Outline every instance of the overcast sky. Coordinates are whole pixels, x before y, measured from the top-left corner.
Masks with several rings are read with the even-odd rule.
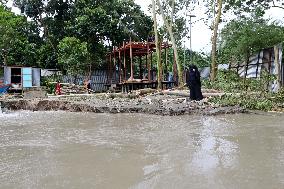
[[[211,32],[208,28],[202,21],[198,21],[192,25],[192,49],[195,51],[200,51],[204,52],[209,53],[211,48],[210,40],[211,36]],[[278,8],[273,8],[267,12],[265,17],[268,18],[276,19],[281,21],[282,20],[283,22],[284,14],[284,10],[282,10]],[[148,10],[148,7],[151,2],[151,0],[135,0],[136,3],[141,6],[142,10],[147,14],[151,16],[151,14]],[[204,10],[195,10],[193,14],[197,16],[191,20],[194,22],[194,20],[198,20],[207,16],[204,15]],[[185,45],[189,48],[189,41],[186,41]]]

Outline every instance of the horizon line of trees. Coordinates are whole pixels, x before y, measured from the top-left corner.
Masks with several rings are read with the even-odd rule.
[[[264,12],[272,7],[283,8],[280,0],[196,0],[192,1],[182,0],[153,0],[151,5],[152,17],[147,16],[133,0],[111,0],[107,1],[77,0],[13,0],[13,4],[21,10],[22,15],[16,15],[6,6],[7,0],[0,0],[0,61],[5,65],[15,65],[36,66],[44,68],[57,68],[72,74],[85,72],[105,65],[105,54],[114,46],[119,46],[130,38],[134,41],[145,41],[154,35],[157,48],[163,41],[170,41],[173,45],[173,60],[170,66],[176,63],[179,79],[179,85],[183,85],[182,74],[184,67],[194,63],[200,66],[211,65],[211,81],[216,77],[218,64],[233,61],[243,61],[249,56],[263,48],[267,48],[284,41],[283,26],[279,23],[263,19]],[[181,12],[190,11],[199,6],[205,6],[207,11],[206,21],[212,32],[212,48],[210,56],[182,48],[182,42],[189,30],[186,24],[186,15]],[[163,66],[158,47],[155,55],[156,66],[159,80],[162,81]],[[227,21],[224,17],[227,14],[234,14],[239,18]],[[225,27],[218,33],[220,22],[226,22]],[[159,26],[157,22],[157,14],[163,18]]]

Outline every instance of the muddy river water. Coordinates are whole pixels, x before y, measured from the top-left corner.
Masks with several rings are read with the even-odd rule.
[[[284,188],[284,115],[248,115],[244,114],[215,116],[188,116],[168,117],[139,114],[104,114],[53,112],[16,112],[7,114],[0,114],[0,189],[89,189],[93,188],[104,189],[150,189],[154,188],[163,189],[208,189],[277,189]]]

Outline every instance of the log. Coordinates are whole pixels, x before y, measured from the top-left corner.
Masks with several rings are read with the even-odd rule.
[[[165,95],[172,95],[186,97],[190,97],[190,93],[189,92],[173,91],[163,91],[162,93]],[[203,93],[203,96],[206,97],[222,96],[226,94],[227,93]]]
[[[150,93],[154,93],[158,90],[155,89],[148,88],[144,89],[141,89],[136,91],[136,94],[139,95],[145,95]]]

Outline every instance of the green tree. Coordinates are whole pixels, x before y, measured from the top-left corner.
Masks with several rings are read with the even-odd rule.
[[[72,31],[72,35],[78,38],[82,41],[86,41],[91,55],[92,62],[102,62],[105,58],[105,41],[109,47],[110,51],[112,46],[122,46],[123,41],[127,41],[131,38],[134,41],[146,41],[152,28],[153,24],[152,20],[142,12],[139,6],[135,4],[133,0],[113,0],[103,1],[79,0],[74,3],[71,10],[72,18],[69,23],[69,30]]]
[[[212,35],[211,40],[212,44],[211,55],[211,71],[210,75],[211,81],[215,79],[217,71],[217,58],[218,60],[217,53],[217,39],[219,35],[218,31],[219,25],[224,20],[222,16],[224,13],[229,12],[230,14],[233,13],[239,17],[243,17],[247,14],[252,13],[255,15],[260,16],[264,15],[266,9],[268,9],[271,7],[282,7],[277,5],[276,6],[276,2],[281,2],[281,0],[195,0],[190,3],[197,4],[201,4],[207,6],[207,16],[208,16],[207,20],[211,20],[210,28],[212,31]]]
[[[40,42],[39,38],[37,36],[39,35],[39,31],[34,28],[34,24],[32,22],[28,22],[25,17],[15,15],[11,10],[7,8],[0,4],[0,46],[1,52],[0,50],[2,60],[4,65],[24,65],[28,66],[35,65],[37,61],[37,52],[38,46]]]
[[[100,65],[104,62],[107,49],[107,44],[110,46],[117,46],[121,45],[123,41],[129,40],[130,36],[134,40],[146,40],[153,24],[151,18],[143,13],[138,5],[135,4],[133,0],[111,0],[105,1],[99,0],[97,1],[89,0],[13,0],[14,4],[21,9],[23,13],[37,24],[43,35],[41,37],[44,42],[42,47],[40,52],[44,52],[42,49],[48,49],[48,56],[40,53],[40,64],[45,67],[57,67],[57,48],[60,41],[65,37],[75,37],[87,43],[88,49],[91,55],[90,60],[93,65]]]
[[[89,55],[86,42],[82,42],[78,39],[74,37],[66,37],[61,41],[59,42],[58,49],[58,62],[62,69],[66,70],[68,74],[75,76],[82,74],[87,70],[89,63]]]
[[[225,63],[231,62],[232,60],[241,62],[246,61],[247,57],[251,56],[253,54],[264,48],[268,48],[273,46],[284,41],[284,28],[276,22],[269,23],[269,20],[265,20],[261,18],[244,18],[240,20],[233,20],[230,22],[222,29],[221,36],[220,62]]]

